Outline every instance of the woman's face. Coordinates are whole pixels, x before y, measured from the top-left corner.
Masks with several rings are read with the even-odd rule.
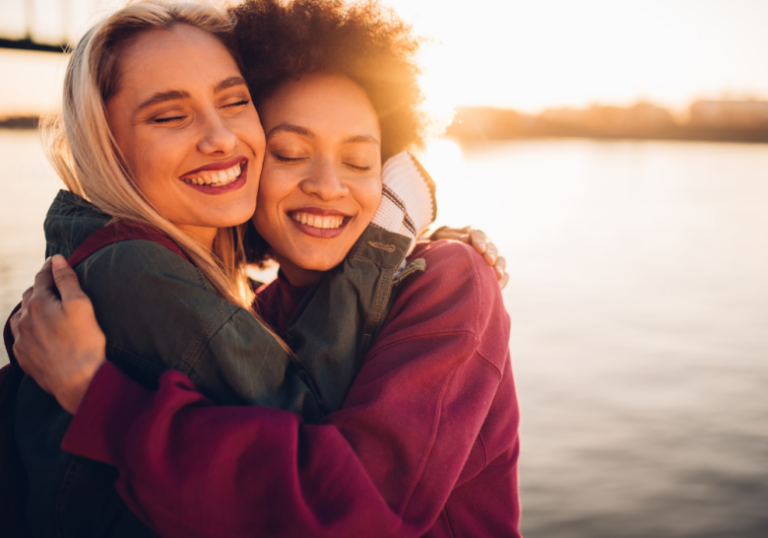
[[[169,30],[153,30],[142,34],[122,52],[119,65],[119,89],[107,102],[108,123],[136,186],[159,213],[209,248],[212,244],[217,228],[239,224],[248,220],[254,213],[265,143],[264,134],[244,80],[229,51],[211,34],[187,25],[177,25]]]
[[[380,129],[377,115],[365,91],[348,78],[340,75],[313,74],[281,84],[260,107],[261,117],[267,140],[267,145],[254,223],[261,236],[272,246],[276,257],[289,281],[298,285],[316,280],[319,272],[326,271],[339,264],[373,218],[381,197],[381,178]]]

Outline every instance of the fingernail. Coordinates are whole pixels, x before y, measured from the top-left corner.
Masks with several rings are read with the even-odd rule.
[[[482,241],[477,241],[477,245],[484,253],[486,249],[486,243]]]
[[[63,256],[59,255],[55,255],[52,259],[52,264],[53,268],[57,270],[63,268],[67,266],[67,263]]]

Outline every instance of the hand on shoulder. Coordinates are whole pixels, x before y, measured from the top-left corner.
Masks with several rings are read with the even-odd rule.
[[[494,267],[500,287],[503,289],[508,284],[509,276],[506,272],[506,261],[504,257],[499,256],[498,249],[491,239],[481,230],[467,226],[463,228],[454,228],[446,226],[442,226],[435,231],[430,237],[431,241],[444,240],[452,240],[461,242],[472,246],[478,253],[482,255],[487,264]]]
[[[106,359],[106,339],[96,320],[91,302],[80,287],[77,276],[61,255],[47,260],[35,279],[35,285],[24,293],[21,310],[11,319],[11,326],[15,341],[13,351],[22,369],[37,382],[40,387],[54,396],[62,407],[72,414],[76,412],[89,384],[96,372]]]

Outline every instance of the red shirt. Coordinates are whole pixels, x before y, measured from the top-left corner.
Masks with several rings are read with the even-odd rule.
[[[316,425],[304,424],[296,413],[257,407],[216,407],[196,391],[190,381],[177,371],[165,373],[156,392],[144,390],[108,362],[100,368],[70,426],[61,448],[118,467],[117,489],[133,511],[165,538],[206,536],[449,537],[519,537],[519,506],[517,473],[519,416],[508,348],[509,322],[493,270],[469,246],[442,241],[418,245],[411,258],[424,257],[428,268],[399,294],[341,409]],[[279,282],[267,292],[265,315],[278,321],[291,314],[296,294]]]

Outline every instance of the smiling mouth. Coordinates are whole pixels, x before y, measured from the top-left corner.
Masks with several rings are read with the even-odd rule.
[[[194,185],[210,187],[224,187],[234,182],[240,177],[243,166],[247,160],[243,160],[229,168],[217,170],[201,170],[194,173],[187,177],[180,178],[186,183]]]
[[[299,223],[313,228],[322,229],[337,229],[341,227],[349,217],[341,215],[318,215],[310,213],[298,211],[290,212],[288,214],[290,218]]]

